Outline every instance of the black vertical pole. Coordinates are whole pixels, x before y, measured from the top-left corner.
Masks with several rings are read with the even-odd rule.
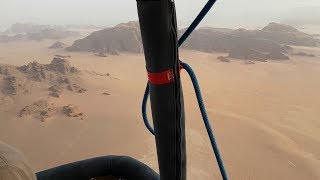
[[[173,81],[163,84],[157,84],[149,81],[150,97],[155,135],[159,167],[161,180],[186,180],[186,156],[185,133],[185,123],[183,97],[179,73],[180,68],[178,53],[178,49],[177,30],[175,8],[173,0],[137,0],[138,12],[145,57],[147,71],[151,73],[158,73],[172,71]]]

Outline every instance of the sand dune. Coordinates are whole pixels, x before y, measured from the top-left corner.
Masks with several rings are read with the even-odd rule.
[[[257,179],[261,180],[280,179],[300,180],[305,179],[315,180],[320,179],[320,123],[319,118],[320,94],[320,62],[318,57],[309,57],[291,56],[291,61],[274,61],[266,63],[258,62],[252,65],[247,65],[240,61],[222,62],[216,58],[227,54],[221,53],[207,53],[183,50],[180,58],[192,65],[197,73],[211,120],[230,179]],[[37,171],[72,161],[96,156],[112,154],[126,154],[142,160],[157,171],[157,165],[154,138],[148,133],[141,119],[140,111],[141,101],[146,81],[146,76],[144,58],[142,54],[123,54],[116,56],[110,55],[104,59],[88,53],[69,52],[59,49],[48,49],[53,41],[36,42],[25,42],[21,44],[10,43],[6,45],[0,44],[0,63],[20,66],[36,59],[41,64],[49,64],[52,60],[54,54],[70,55],[69,62],[81,72],[81,85],[86,88],[85,94],[65,90],[62,98],[48,97],[48,89],[39,89],[30,94],[17,97],[2,95],[1,98],[7,101],[0,101],[0,136],[2,140],[22,150]],[[187,129],[188,179],[220,179],[219,174],[197,105],[191,83],[185,72],[182,72],[182,77],[185,101]],[[35,97],[46,97],[57,107],[62,107],[71,104],[78,106],[85,115],[85,121],[75,120],[61,113],[56,115],[44,123],[32,118],[24,119],[17,117],[17,112],[35,101]],[[293,47],[295,52],[304,52],[320,55],[320,48]]]

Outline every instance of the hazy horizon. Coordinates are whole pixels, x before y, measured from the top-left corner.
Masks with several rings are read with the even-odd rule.
[[[115,1],[111,2],[100,0],[81,1],[75,0],[67,0],[69,1],[57,0],[53,1],[47,0],[31,0],[27,1],[11,0],[2,0],[0,4],[0,27],[7,28],[12,24],[19,22],[22,23],[51,24],[58,25],[77,24],[82,25],[109,26],[137,19],[136,1],[130,0]],[[230,27],[234,28],[241,27],[260,27],[271,21],[279,22],[284,20],[291,14],[299,15],[292,13],[296,8],[311,7],[316,7],[320,9],[320,1],[316,0],[309,0],[308,2],[301,0],[277,0],[263,1],[245,0],[240,2],[236,0],[219,0],[201,26],[211,26]],[[176,2],[179,26],[184,27],[190,23],[202,7],[206,2],[206,0],[190,0],[186,1],[178,0]],[[315,19],[320,16],[320,13],[312,17]]]

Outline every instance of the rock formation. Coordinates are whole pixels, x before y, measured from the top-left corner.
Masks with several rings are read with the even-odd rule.
[[[267,38],[275,41],[281,44],[291,45],[300,46],[308,46],[313,47],[317,46],[319,41],[313,37],[313,36],[300,31],[293,27],[288,25],[276,23],[270,23],[268,26],[264,27],[261,31],[257,31],[257,36],[261,38]]]
[[[137,22],[130,22],[126,23],[120,24],[114,27],[98,31],[95,32],[83,39],[78,40],[74,42],[72,46],[67,48],[67,50],[72,51],[83,51],[99,53],[101,52],[116,55],[120,52],[124,52],[139,53],[143,52],[142,43],[139,26]]]
[[[69,117],[81,117],[79,118],[83,119],[84,113],[82,113],[79,109],[79,107],[72,104],[70,104],[68,105],[63,107],[63,113]]]
[[[77,117],[84,120],[84,114],[80,111],[78,106],[71,104],[65,106],[63,105],[57,105],[55,98],[59,98],[65,94],[76,93],[84,93],[88,91],[83,86],[84,84],[82,78],[83,73],[87,73],[92,76],[110,77],[110,74],[100,74],[93,71],[81,71],[70,64],[70,62],[65,59],[55,57],[50,64],[41,64],[35,61],[19,67],[10,65],[0,65],[0,110],[7,110],[6,107],[14,109],[13,107],[17,100],[22,99],[20,103],[27,104],[16,115],[22,118],[26,118],[37,119],[44,122],[51,117],[64,114],[68,117]],[[30,103],[30,97],[37,97],[40,95],[44,98]],[[109,95],[111,94],[104,93],[104,95]],[[28,97],[25,100],[24,96]]]
[[[267,25],[267,26],[262,29],[264,31],[277,32],[292,33],[298,33],[299,31],[295,28],[289,25],[281,24],[272,22]]]
[[[100,57],[107,57],[107,55],[105,53],[101,52],[100,53],[96,53],[93,55]]]
[[[255,62],[251,60],[247,60],[243,63],[248,64],[255,64]]]
[[[29,88],[29,84],[25,83],[25,79],[21,73],[17,69],[17,67],[8,65],[3,65],[1,66],[0,67],[0,85],[2,84],[2,86],[0,86],[0,93],[1,92],[5,95],[14,95],[21,94],[29,92],[30,86]]]
[[[216,58],[223,62],[230,62],[230,59],[227,58],[222,56],[220,56]]]
[[[271,23],[260,30],[253,30],[239,29],[235,30],[223,28],[200,28],[195,31],[183,45],[182,48],[201,51],[210,53],[213,52],[218,52],[231,53],[230,57],[244,59],[243,57],[234,55],[239,54],[238,52],[253,51],[248,54],[244,53],[240,53],[251,58],[257,57],[257,60],[274,59],[278,57],[281,59],[288,59],[284,54],[293,49],[288,45],[305,46],[317,46],[319,40],[308,34],[301,32],[293,27],[288,25],[275,23]],[[71,47],[66,49],[70,51],[85,51],[97,53],[108,53],[113,55],[117,55],[121,52],[142,53],[142,46],[139,26],[137,22],[122,23],[114,27],[95,32],[83,39],[75,41]],[[180,36],[184,30],[179,31]]]
[[[56,42],[48,48],[52,49],[61,49],[66,47],[67,46],[63,43],[59,41],[57,42]]]
[[[19,117],[26,117],[30,116],[30,117],[38,119],[42,122],[44,122],[54,114],[57,110],[53,103],[50,103],[46,100],[43,99],[39,100],[30,105],[25,106],[20,112],[19,115]]]
[[[269,25],[260,30],[249,30],[243,29],[231,30],[217,30],[214,28],[200,28],[193,33],[183,46],[184,49],[197,50],[205,52],[223,52],[230,53],[228,57],[243,59],[261,60],[263,61],[267,59],[278,60],[289,59],[285,54],[293,49],[288,45],[305,46],[309,46],[313,47],[318,45],[319,41],[313,37],[294,28],[292,26],[275,23],[270,23]]]
[[[29,65],[24,65],[20,67],[18,67],[18,70],[23,73],[30,79],[37,81],[41,81],[46,80],[53,81],[58,79],[63,75],[71,74],[75,74],[78,73],[78,69],[75,69],[77,68],[71,66],[69,62],[65,59],[55,57],[50,64],[41,64],[35,61],[28,64]]]
[[[82,87],[79,83],[81,81],[79,77],[80,71],[76,68],[70,65],[69,61],[64,59],[55,57],[50,64],[41,64],[35,61],[25,65],[19,67],[8,65],[0,65],[0,92],[6,95],[20,95],[30,93],[32,85],[36,82],[41,83],[41,85],[48,87],[49,95],[55,97],[60,97],[60,95],[63,91],[63,89],[66,89],[80,93],[86,92],[86,89]]]
[[[60,112],[64,114],[68,117],[78,117],[83,120],[84,118],[84,113],[82,113],[79,109],[79,107],[71,104],[61,107],[56,106],[54,103],[50,103],[49,101],[44,99],[41,99],[31,104],[26,106],[20,111],[18,116],[22,118],[27,118],[29,117],[33,119],[37,119],[43,122]]]

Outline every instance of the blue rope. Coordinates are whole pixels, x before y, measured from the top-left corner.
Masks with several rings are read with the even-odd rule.
[[[142,107],[142,115],[144,122],[145,125],[151,134],[152,133],[154,135],[155,135],[154,131],[150,124],[149,123],[146,110],[147,103],[149,95],[149,83],[147,83],[144,96],[143,98]]]
[[[215,0],[208,0],[208,1],[204,7],[203,8],[198,15],[191,24],[180,38],[178,42],[179,46],[181,46],[184,42],[191,34],[196,28],[207,14],[215,3],[217,1]]]
[[[182,66],[188,73],[193,84],[197,99],[198,103],[201,113],[207,131],[212,147],[215,154],[216,159],[219,166],[220,171],[222,176],[224,180],[228,180],[227,174],[223,164],[223,161],[219,151],[218,146],[215,139],[213,131],[211,127],[210,123],[206,110],[202,96],[199,84],[195,74],[191,67],[186,63],[182,62],[180,62]]]
[[[193,84],[194,88],[197,98],[198,103],[204,123],[214,152],[223,180],[228,180],[227,174],[223,164],[223,161],[219,151],[218,146],[215,139],[213,131],[211,127],[210,123],[205,107],[201,93],[199,84],[195,74],[191,67],[187,64],[183,62],[179,61],[182,66],[188,73],[190,77]],[[216,0],[208,0],[208,1],[201,11],[185,32],[181,37],[178,42],[179,48],[196,28],[210,10],[214,4],[215,4]],[[149,123],[149,121],[147,115],[146,108],[149,95],[149,83],[147,83],[147,84],[142,104],[142,112],[143,120],[148,130],[154,135],[156,135],[155,134],[154,130]]]

